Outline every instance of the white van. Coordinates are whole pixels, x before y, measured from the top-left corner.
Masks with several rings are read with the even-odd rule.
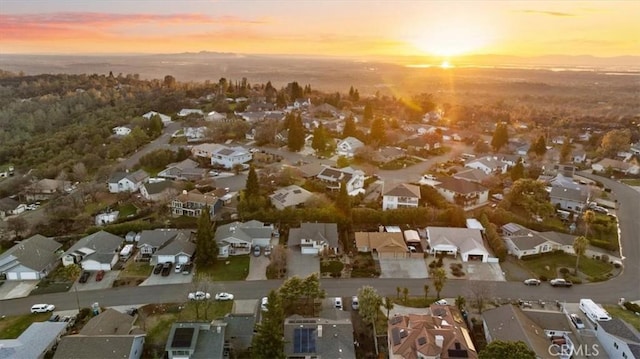
[[[51,304],[36,304],[31,307],[31,313],[41,313],[52,312],[55,310],[55,306]]]
[[[590,299],[581,299],[579,305],[580,310],[593,322],[604,321],[608,321],[612,319],[612,318],[607,311],[597,304]]]

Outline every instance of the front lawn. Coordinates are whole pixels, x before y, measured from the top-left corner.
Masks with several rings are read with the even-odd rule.
[[[521,262],[523,266],[535,274],[536,277],[541,278],[553,279],[559,276],[558,270],[563,267],[571,269],[575,268],[576,257],[562,252],[554,252],[541,255],[534,258],[523,259]],[[613,267],[611,264],[598,260],[582,256],[580,260],[578,271],[589,277],[596,278],[596,277],[605,278],[611,271]]]
[[[209,266],[204,268],[197,267],[197,276],[206,277],[214,281],[229,281],[244,280],[248,274],[250,262],[250,258],[249,255],[243,255],[239,256],[234,256],[224,259],[218,259],[213,266]]]
[[[127,203],[122,205],[118,206],[119,216],[119,218],[126,218],[131,215],[132,216],[136,214],[138,210],[136,206],[131,203]]]
[[[328,273],[332,275],[334,277],[339,277],[341,273],[344,266],[342,262],[333,260],[328,260],[326,261],[321,261],[321,273]]]
[[[146,278],[151,274],[153,267],[149,262],[140,262],[130,261],[120,273],[118,278],[142,277]]]
[[[619,306],[615,305],[606,305],[602,307],[604,307],[609,313],[612,317],[617,317],[624,320],[635,328],[636,330],[640,331],[640,317],[635,314],[631,311],[624,309]]]
[[[622,179],[621,181],[626,184],[630,186],[640,186],[640,179]]]
[[[18,337],[23,331],[29,327],[32,323],[46,321],[52,315],[49,313],[39,313],[37,314],[32,314],[17,316],[11,316],[3,318],[0,322],[0,339],[14,339]]]
[[[379,165],[379,168],[383,170],[396,170],[411,166],[416,164],[420,162],[421,161],[417,159],[412,157],[405,157],[395,160]]]

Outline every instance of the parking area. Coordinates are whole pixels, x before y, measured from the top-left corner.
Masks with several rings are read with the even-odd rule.
[[[31,291],[37,287],[39,281],[5,281],[0,287],[0,300],[19,298],[25,297],[29,295]]]
[[[427,278],[428,276],[427,266],[424,259],[405,258],[399,259],[387,259],[381,258],[379,260],[381,272],[380,278]]]
[[[320,261],[319,257],[312,255],[303,255],[300,251],[299,247],[287,248],[288,253],[287,272],[288,277],[297,276],[303,278],[315,273],[319,274],[320,270]]]
[[[191,283],[193,279],[193,270],[190,274],[175,273],[173,268],[168,276],[163,276],[160,274],[152,274],[144,281],[139,285],[142,286],[162,285],[167,284],[176,284]]]
[[[83,291],[105,289],[113,287],[113,282],[116,280],[120,273],[120,271],[105,271],[102,281],[96,281],[96,271],[91,271],[90,274],[91,274],[86,283],[79,283],[78,279],[76,281],[70,290],[74,291],[77,287],[77,291]]]

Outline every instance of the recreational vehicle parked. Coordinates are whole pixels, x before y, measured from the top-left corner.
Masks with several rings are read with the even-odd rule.
[[[591,321],[595,323],[599,321],[608,321],[612,319],[608,312],[590,299],[581,299],[579,305],[581,310]]]

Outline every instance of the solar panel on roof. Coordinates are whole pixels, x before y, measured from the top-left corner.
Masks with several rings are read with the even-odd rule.
[[[398,345],[401,343],[400,332],[399,328],[393,328],[391,333],[392,335],[393,346],[394,345]]]
[[[316,349],[315,334],[314,335],[315,329],[313,328],[295,328],[293,341],[294,353],[315,353]]]
[[[172,343],[172,347],[177,348],[187,348],[191,346],[191,342],[193,338],[194,328],[176,328],[174,332]]]

